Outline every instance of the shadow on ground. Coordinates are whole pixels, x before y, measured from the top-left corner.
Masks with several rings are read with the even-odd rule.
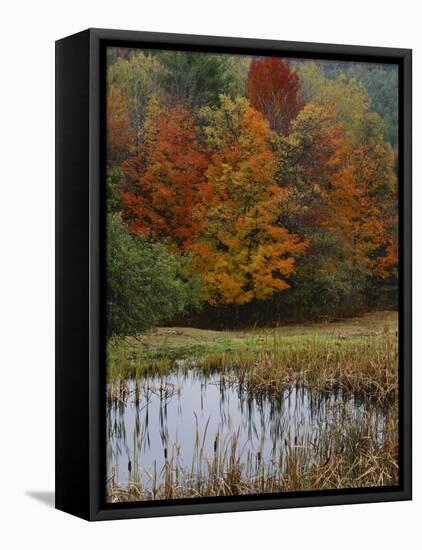
[[[30,497],[34,499],[51,508],[54,508],[55,502],[55,493],[52,491],[27,491],[25,494]]]

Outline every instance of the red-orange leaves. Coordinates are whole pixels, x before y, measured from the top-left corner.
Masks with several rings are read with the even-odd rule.
[[[250,67],[248,77],[248,91],[251,105],[259,111],[266,117],[270,124],[271,128],[280,133],[286,133],[290,120],[296,116],[302,107],[298,97],[300,83],[298,75],[290,69],[288,63],[279,58],[274,58],[268,57],[253,60]]]
[[[210,199],[210,187],[204,176],[208,164],[207,159],[198,144],[192,116],[185,108],[175,108],[167,110],[154,111],[153,117],[147,118],[146,125],[148,130],[139,156],[130,159],[124,163],[123,168],[125,173],[127,190],[122,196],[126,208],[125,215],[131,231],[166,241],[180,250],[188,250],[192,243],[200,233],[207,203]]]

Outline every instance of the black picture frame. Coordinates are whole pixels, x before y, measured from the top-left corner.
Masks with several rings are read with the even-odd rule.
[[[102,520],[345,504],[409,500],[412,495],[411,300],[411,198],[412,142],[411,114],[412,90],[412,52],[408,49],[324,44],[97,29],[89,29],[56,42],[56,508],[88,520]],[[399,208],[400,224],[399,247],[399,334],[400,482],[397,487],[389,487],[234,497],[113,504],[105,504],[105,382],[104,237],[105,71],[105,49],[106,45],[286,56],[399,64]]]

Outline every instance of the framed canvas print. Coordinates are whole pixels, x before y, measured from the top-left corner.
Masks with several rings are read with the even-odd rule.
[[[56,508],[92,520],[400,500],[411,499],[411,50],[91,29],[56,42]]]

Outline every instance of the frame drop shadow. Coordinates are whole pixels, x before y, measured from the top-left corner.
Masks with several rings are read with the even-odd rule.
[[[26,491],[25,494],[30,497],[36,500],[37,500],[46,506],[53,508],[55,507],[55,492],[53,491]]]

